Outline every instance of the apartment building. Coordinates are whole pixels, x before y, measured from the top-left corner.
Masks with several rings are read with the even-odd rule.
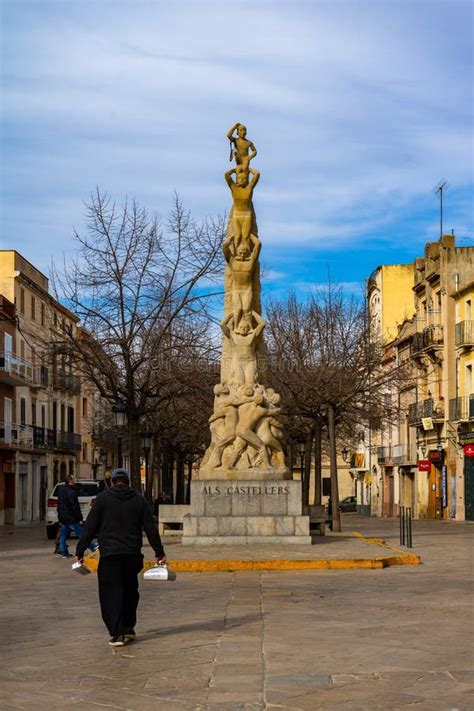
[[[3,522],[12,523],[44,520],[47,494],[55,483],[64,478],[67,473],[77,473],[82,451],[82,440],[79,415],[82,405],[80,380],[73,371],[68,355],[57,348],[61,329],[66,325],[75,328],[78,318],[49,294],[48,279],[15,250],[1,250],[0,255],[0,293],[3,297],[3,308],[10,312],[14,309],[14,319],[3,320],[0,349],[3,353],[3,366],[0,370],[0,380],[2,384],[0,409],[3,424],[0,428],[0,446],[2,453],[3,482],[0,487],[4,500]]]
[[[451,480],[452,500],[459,502],[457,507],[450,506],[450,517],[474,521],[474,342],[474,281],[461,272],[455,272],[454,283],[450,296],[454,302],[455,320],[455,350],[456,364],[454,397],[449,400],[449,436],[454,446],[453,458],[455,458],[456,466],[451,472]],[[464,497],[458,495],[458,487],[464,493]]]
[[[397,423],[385,426],[380,433],[380,443],[377,453],[377,464],[383,491],[379,515],[397,516],[399,506],[411,507],[414,517],[465,519],[473,517],[474,511],[474,405],[472,370],[474,366],[472,316],[474,273],[474,247],[456,247],[455,235],[444,235],[439,241],[426,244],[424,256],[415,260],[412,266],[413,317],[408,315],[398,327],[397,336],[386,345],[386,361],[397,367],[404,362],[413,376],[387,394],[398,411]],[[369,309],[373,310],[374,296],[368,289]],[[405,299],[406,288],[397,290],[400,300]]]
[[[360,464],[353,471],[358,480],[357,494],[359,510],[364,514],[396,516],[398,512],[399,492],[399,482],[396,470],[396,462],[403,450],[398,435],[398,422],[395,418],[391,421],[382,422],[380,427],[368,427],[358,438],[357,451],[353,456],[354,462]],[[374,270],[367,281],[367,289],[366,294],[371,330],[374,340],[381,342],[384,347],[381,368],[388,372],[397,367],[397,353],[394,343],[402,324],[415,315],[415,302],[413,292],[414,264],[395,264],[393,265],[381,265]],[[386,405],[397,409],[398,397],[397,386],[395,380],[383,394]]]

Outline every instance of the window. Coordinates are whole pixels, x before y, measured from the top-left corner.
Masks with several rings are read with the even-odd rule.
[[[70,432],[74,432],[74,409],[71,405],[70,407],[69,405],[67,414],[68,418],[67,425],[68,427],[67,431]]]
[[[465,377],[465,391],[466,395],[471,395],[473,392],[472,368],[472,364],[468,364],[467,366],[466,364]]]
[[[31,316],[32,320],[36,320],[36,301],[34,296],[31,296]]]
[[[37,423],[36,421],[37,407],[37,403],[36,399],[32,399],[31,402],[31,423],[34,427]]]
[[[84,397],[82,399],[82,415],[83,417],[87,417],[88,411],[88,404],[87,399],[88,398]]]
[[[467,299],[465,303],[465,320],[468,321],[472,320],[472,316],[471,299]]]
[[[21,340],[20,343],[20,355],[23,360],[25,357],[25,344],[23,340]]]
[[[22,425],[26,425],[26,400],[24,397],[20,397],[20,424]]]
[[[20,291],[20,311],[23,315],[25,312],[25,291],[21,286]]]
[[[83,443],[82,454],[82,459],[85,463],[87,461],[88,457],[88,450],[87,452],[88,447],[87,443]]]
[[[46,426],[46,406],[43,402],[41,405],[41,425],[44,429]]]
[[[44,303],[41,303],[41,325],[44,326],[45,324],[45,307]]]

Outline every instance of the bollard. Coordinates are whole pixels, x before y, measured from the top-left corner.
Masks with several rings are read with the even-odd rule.
[[[407,547],[411,548],[413,547],[412,542],[412,511],[411,507],[408,507],[406,512],[407,514]]]
[[[399,514],[400,536],[400,545],[405,545],[405,507],[401,506],[400,507]]]

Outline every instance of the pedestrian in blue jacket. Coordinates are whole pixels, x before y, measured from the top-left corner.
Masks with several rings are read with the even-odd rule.
[[[75,486],[76,482],[74,476],[68,475],[63,486],[58,486],[58,520],[60,524],[60,542],[59,544],[62,558],[69,558],[74,556],[68,552],[67,538],[71,528],[79,539],[82,534],[82,513],[80,507],[78,496]],[[98,548],[96,544],[91,543],[89,547],[92,552]]]

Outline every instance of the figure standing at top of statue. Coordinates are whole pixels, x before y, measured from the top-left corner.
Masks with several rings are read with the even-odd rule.
[[[237,123],[228,131],[227,136],[231,144],[230,159],[231,161],[234,156],[237,166],[246,172],[249,168],[249,163],[257,154],[257,150],[252,142],[246,139],[247,130],[245,124]],[[237,132],[237,136],[233,136],[235,131]],[[251,152],[249,156],[249,151]]]
[[[248,245],[252,228],[254,216],[252,200],[253,195],[253,191],[260,177],[260,172],[250,168],[248,171],[238,171],[234,168],[225,173],[225,179],[231,191],[233,199],[233,206],[231,215],[235,244],[237,248],[242,241]],[[249,172],[253,175],[252,180],[249,181]],[[236,180],[231,179],[233,174],[236,174]]]
[[[250,234],[250,243],[244,242],[237,247],[235,255],[232,250],[231,245],[233,240],[232,236],[228,237],[223,244],[223,250],[225,258],[230,268],[232,279],[232,308],[233,324],[238,325],[243,314],[247,321],[251,318],[253,293],[253,274],[259,255],[261,247],[261,242],[255,235]]]

